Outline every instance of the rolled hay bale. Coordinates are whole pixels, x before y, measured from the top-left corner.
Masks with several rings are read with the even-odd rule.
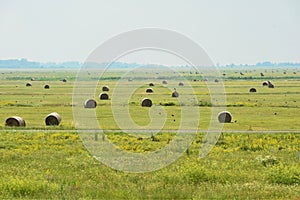
[[[264,86],[268,86],[268,82],[266,81],[265,81],[261,84]]]
[[[179,97],[179,93],[177,91],[173,91],[175,92],[172,92],[172,97],[176,97],[175,98]]]
[[[52,126],[57,125],[59,125],[61,121],[61,117],[58,113],[54,112],[50,113],[50,114],[46,116],[45,121],[45,122],[47,126],[52,125]]]
[[[109,98],[108,94],[106,93],[100,93],[99,98],[101,100],[108,100]]]
[[[84,108],[96,108],[97,106],[97,102],[93,99],[90,99],[86,100],[84,104]]]
[[[261,77],[264,77],[264,74],[262,72],[260,73]]]
[[[153,83],[149,83],[150,88],[151,87],[155,86],[155,84]]]
[[[47,83],[44,87],[44,89],[50,89],[50,87]]]
[[[35,81],[35,78],[32,77],[30,80],[33,81]]]
[[[168,84],[166,80],[164,80],[163,79],[162,84]]]
[[[141,106],[144,107],[151,107],[152,105],[152,101],[150,99],[146,98],[145,97],[142,101]]]
[[[146,93],[153,93],[153,89],[151,88],[147,88],[146,91]]]
[[[249,92],[255,92],[258,91],[254,88],[250,88]]]
[[[108,92],[109,91],[109,87],[107,86],[103,86],[102,89],[102,91],[107,91]]]
[[[268,83],[268,88],[274,88],[274,86],[269,80]]]
[[[217,79],[215,79],[214,82],[218,83],[220,81]]]
[[[179,82],[178,86],[179,85],[180,86],[184,86],[184,83],[183,82]]]
[[[21,126],[25,127],[26,125],[25,120],[22,118],[18,116],[11,116],[13,117],[8,117],[10,118],[6,119],[5,125],[8,126],[14,126],[18,127]]]
[[[231,113],[227,111],[223,111],[219,113],[218,116],[218,121],[221,123],[230,123],[232,119]]]
[[[32,85],[32,84],[28,82],[27,84],[26,82],[26,87],[31,87]]]
[[[131,82],[134,80],[131,78],[129,78],[128,81]]]
[[[63,78],[65,79],[60,80],[63,82],[67,82],[67,79]]]

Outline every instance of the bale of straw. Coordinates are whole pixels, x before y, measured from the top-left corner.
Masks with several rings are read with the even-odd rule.
[[[57,125],[59,125],[61,121],[61,117],[58,113],[54,112],[50,113],[50,114],[46,116],[45,121],[45,122],[47,126],[52,125],[52,126]]]
[[[63,82],[67,82],[67,79],[63,78],[65,79],[60,80]]]
[[[274,88],[275,87],[269,80],[268,83],[268,88]]]
[[[21,126],[25,127],[26,125],[25,120],[22,118],[18,116],[14,116],[7,118],[5,124],[7,126],[14,126],[18,127]]]
[[[166,80],[164,80],[163,79],[162,84],[168,84]]]
[[[173,91],[175,92],[172,92],[172,97],[176,97],[175,98],[179,97],[179,93],[177,91]]]
[[[155,86],[155,84],[153,83],[149,83],[150,88],[151,87]]]
[[[109,91],[109,87],[107,86],[103,86],[102,89],[102,91],[104,91],[108,92]]]
[[[268,82],[266,81],[265,81],[261,84],[264,86],[268,86]]]
[[[44,87],[44,89],[50,89],[50,87],[47,83]]]
[[[93,99],[90,99],[86,100],[84,104],[84,108],[96,108],[97,106],[97,102]]]
[[[221,123],[230,123],[232,119],[231,113],[227,111],[223,111],[219,113],[218,116],[218,121]]]
[[[153,89],[151,88],[147,88],[146,91],[146,93],[153,93]]]
[[[150,99],[146,98],[145,97],[142,101],[141,106],[144,107],[151,107],[152,105],[152,101]]]
[[[100,93],[99,98],[101,100],[108,100],[109,99],[109,95],[106,93]]]
[[[27,84],[26,82],[26,87],[28,87],[32,86],[32,84],[28,82]]]
[[[179,82],[178,86],[179,85],[180,86],[184,86],[184,83],[183,82]]]
[[[249,92],[255,92],[258,91],[254,88],[250,88]]]

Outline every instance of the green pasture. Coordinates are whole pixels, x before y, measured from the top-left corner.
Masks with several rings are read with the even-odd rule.
[[[95,110],[101,129],[120,129],[115,122],[111,106],[130,111],[130,116],[137,125],[144,126],[150,123],[149,108],[145,108],[140,105],[143,98],[150,98],[155,106],[160,106],[166,113],[166,122],[163,129],[177,129],[181,122],[182,108],[197,109],[200,115],[198,130],[207,130],[210,121],[218,119],[216,115],[212,115],[212,110],[221,106],[232,114],[232,123],[224,124],[223,130],[252,130],[256,131],[263,130],[300,130],[298,110],[300,106],[300,87],[299,74],[297,70],[276,69],[270,70],[259,69],[250,71],[244,70],[243,77],[235,70],[227,70],[224,77],[220,72],[220,77],[212,77],[210,74],[207,82],[203,81],[203,75],[181,71],[181,79],[185,81],[185,86],[178,86],[178,78],[169,79],[167,86],[162,84],[162,78],[158,76],[154,79],[137,79],[119,86],[117,82],[124,72],[115,70],[107,72],[98,82],[93,72],[89,72],[84,75],[86,79],[80,83],[86,87],[96,87],[95,93],[86,95],[86,99],[93,98],[99,103]],[[57,112],[61,115],[63,120],[59,127],[50,127],[56,129],[74,129],[72,94],[77,72],[63,69],[50,71],[39,70],[23,71],[14,71],[4,70],[0,77],[0,127],[5,128],[5,118],[12,116],[21,116],[27,123],[26,129],[42,129],[46,128],[44,121],[46,115],[52,112]],[[125,88],[132,84],[136,89],[124,105],[115,100],[113,105],[111,100],[100,100],[98,96],[101,92],[102,86],[107,85],[111,88],[108,93],[111,99],[114,93],[116,83],[118,88]],[[214,92],[214,87],[219,87],[222,83],[215,83],[214,80],[223,78],[225,93]],[[275,88],[262,87],[262,81],[269,80],[274,84]],[[172,89],[176,88],[183,100],[171,97]],[[153,93],[146,93],[149,82],[154,82]],[[225,105],[217,103],[220,96],[226,98]],[[253,87],[257,89],[256,94],[248,91]],[[49,90],[42,88],[46,84],[51,85]],[[31,82],[32,87],[25,87],[26,82]],[[84,106],[84,101],[77,102],[78,106]],[[123,94],[117,94],[117,98],[122,99]],[[260,70],[264,73],[265,77],[259,75]],[[68,79],[66,83],[61,82],[63,78]],[[31,77],[35,77],[36,81],[30,81]],[[213,91],[208,91],[208,84]],[[90,85],[95,82],[97,86]],[[288,74],[283,74],[286,70]]]
[[[220,69],[220,74],[209,74],[205,76],[190,69],[181,70],[179,74],[163,75],[156,71],[150,71],[148,75],[142,74],[129,74],[133,80],[118,84],[118,80],[124,75],[125,70],[111,70],[106,72],[96,85],[95,94],[87,94],[83,91],[82,95],[85,99],[94,98],[98,105],[95,109],[83,109],[84,102],[73,102],[72,97],[77,71],[68,69],[38,70],[19,70],[1,69],[0,80],[0,199],[183,199],[299,199],[300,189],[300,134],[299,112],[300,104],[300,72],[298,68],[266,68],[240,69],[232,68]],[[85,112],[95,112],[99,126],[105,133],[105,139],[116,145],[120,150],[139,153],[147,153],[154,152],[168,145],[183,120],[191,123],[195,121],[191,113],[186,119],[182,119],[184,108],[189,108],[192,114],[195,110],[200,115],[197,133],[191,145],[178,160],[163,169],[146,173],[128,173],[115,170],[97,161],[84,146],[76,129],[73,114],[74,105],[82,108],[83,116]],[[166,115],[165,123],[160,132],[151,137],[140,138],[122,132],[116,123],[113,109],[124,112],[128,110],[133,121],[139,126],[144,127],[151,123],[150,110],[157,108],[162,109],[154,112],[155,116]],[[207,142],[205,136],[211,120],[217,120],[217,116],[212,115],[213,110],[223,108],[232,114],[232,122],[224,124],[220,138],[209,154],[203,158],[198,157],[203,144]],[[84,87],[92,87],[99,74],[92,70],[84,72],[80,84]],[[5,127],[5,119],[11,116],[21,116],[26,122],[26,127]],[[45,118],[51,111],[61,114],[62,121],[59,126],[45,126]],[[100,100],[98,96],[105,85],[109,86],[109,100]],[[141,107],[141,100],[147,97],[153,101],[153,107]],[[124,104],[122,97],[126,95],[126,88],[136,88]],[[262,87],[262,81],[270,80],[276,88]],[[225,93],[214,90],[209,91],[207,85],[211,88],[217,88],[224,83]],[[150,82],[154,82],[153,93],[145,93]],[[175,87],[182,99],[170,97]],[[220,101],[220,97],[226,97],[225,106]],[[185,86],[178,86],[179,80],[184,80]],[[123,89],[124,93],[113,94],[118,89]],[[251,87],[256,88],[256,93],[248,92]],[[161,80],[167,80],[169,85],[163,85]],[[49,84],[51,89],[44,89],[44,84]],[[31,87],[25,87],[27,82],[32,83]],[[223,82],[214,82],[217,78]],[[115,94],[118,99],[111,99]],[[264,72],[264,78],[259,74]],[[67,82],[61,82],[66,77]]]

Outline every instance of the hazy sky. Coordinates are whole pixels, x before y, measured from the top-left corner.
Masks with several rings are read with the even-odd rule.
[[[177,31],[189,37],[203,47],[215,63],[225,64],[234,63],[254,63],[266,60],[276,62],[288,61],[295,62],[300,62],[300,1],[296,0],[211,0],[206,1],[196,0],[153,0],[149,1],[143,0],[97,0],[93,1],[89,0],[74,1],[68,0],[63,1],[49,0],[0,0],[0,59],[23,58],[38,61],[53,61],[57,62],[74,60],[83,62],[92,51],[104,41],[117,34],[134,29],[146,27],[154,27],[165,28]],[[163,62],[163,56],[159,59]]]

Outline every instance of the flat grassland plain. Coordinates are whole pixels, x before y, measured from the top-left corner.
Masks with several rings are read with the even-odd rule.
[[[221,69],[221,77],[209,77],[210,84],[222,84],[213,80],[222,78],[225,88],[226,108],[233,116],[232,123],[224,124],[223,131],[217,143],[209,154],[204,158],[198,158],[211,117],[212,102],[206,84],[199,74],[191,73],[187,70],[180,72],[194,89],[197,100],[193,106],[200,109],[199,130],[193,143],[179,159],[170,165],[160,170],[146,173],[128,173],[112,169],[94,159],[85,148],[74,126],[72,107],[73,84],[76,78],[76,71],[63,69],[51,70],[21,70],[1,69],[0,80],[0,148],[1,167],[0,172],[0,198],[44,199],[55,199],[174,199],[300,199],[300,118],[299,114],[300,104],[300,70],[296,68],[258,68],[254,70],[243,70],[243,76],[238,69]],[[159,133],[153,137],[140,139],[126,134],[119,130],[112,113],[110,100],[99,100],[98,96],[103,85],[110,86],[109,96],[113,91],[117,80],[123,73],[117,70],[109,73],[98,84],[94,98],[98,104],[95,110],[102,129],[111,131],[106,133],[106,137],[121,149],[132,152],[145,153],[155,151],[167,145],[173,136],[172,130],[177,130],[181,120],[181,106],[177,99],[170,96],[172,92],[164,87],[160,80],[155,83],[153,95],[145,92],[149,82],[144,80],[144,86],[137,88],[128,103],[132,119],[139,125],[147,125],[151,120],[148,114],[150,108],[140,107],[141,100],[145,97],[151,98],[154,105],[163,105],[167,115],[164,129],[172,131]],[[26,128],[5,127],[5,119],[11,116],[21,116],[26,122]],[[52,112],[57,112],[63,117],[60,126],[49,127],[45,125],[45,117]],[[262,87],[262,81],[271,81],[276,88]],[[186,86],[175,87],[180,95],[184,95]],[[86,73],[87,80],[95,78],[92,73]],[[258,91],[254,93],[248,92],[253,86]],[[44,89],[44,84],[49,84],[51,89]],[[33,85],[26,87],[27,81]],[[65,77],[68,82],[61,82]],[[265,73],[263,78],[259,72]],[[166,80],[176,82],[176,80]]]

